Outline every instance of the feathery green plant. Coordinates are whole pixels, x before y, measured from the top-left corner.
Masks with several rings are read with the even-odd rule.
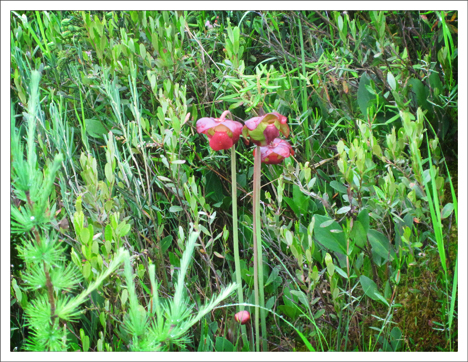
[[[192,315],[193,306],[185,293],[185,279],[192,257],[196,241],[200,233],[192,231],[182,257],[173,299],[161,303],[158,294],[158,285],[155,279],[155,264],[150,265],[149,270],[152,292],[151,301],[147,311],[138,301],[135,290],[135,286],[129,257],[125,261],[125,277],[129,297],[130,307],[128,312],[125,316],[123,326],[126,331],[132,335],[131,351],[168,351],[174,345],[182,349],[190,342],[190,338],[187,334],[188,330],[222,301],[231,295],[238,286],[234,283],[222,289],[219,295],[212,297],[208,303],[201,307],[196,315]]]
[[[55,207],[50,200],[53,192],[53,184],[63,159],[61,154],[56,155],[52,163],[46,166],[44,173],[39,170],[35,142],[36,125],[44,121],[39,105],[39,91],[40,73],[34,70],[31,75],[30,93],[28,111],[25,115],[28,136],[26,145],[27,157],[23,157],[23,145],[15,128],[15,118],[13,107],[11,108],[12,150],[12,185],[15,195],[22,203],[19,207],[11,204],[12,224],[12,233],[25,233],[21,238],[21,244],[17,246],[19,255],[25,262],[23,278],[26,289],[36,291],[36,298],[30,301],[25,310],[27,324],[30,328],[30,335],[26,342],[26,349],[33,351],[67,351],[67,322],[76,320],[81,314],[79,307],[90,293],[100,285],[106,277],[116,269],[128,252],[120,250],[117,254],[107,270],[103,273],[84,291],[79,295],[74,297],[69,294],[82,281],[77,267],[65,260],[66,249],[58,239],[58,235],[52,228],[55,212]]]

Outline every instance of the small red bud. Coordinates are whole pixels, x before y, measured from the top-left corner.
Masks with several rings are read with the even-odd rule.
[[[236,322],[240,322],[241,325],[244,325],[249,322],[250,318],[250,313],[247,311],[241,311],[236,314],[235,313],[235,318]]]

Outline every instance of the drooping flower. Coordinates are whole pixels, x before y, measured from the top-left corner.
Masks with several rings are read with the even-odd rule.
[[[227,150],[237,143],[242,132],[243,126],[240,122],[233,121],[225,118],[225,117],[229,111],[224,111],[220,118],[203,117],[196,122],[197,132],[205,134],[208,136],[210,146],[214,151]]]
[[[286,141],[279,138],[275,138],[268,146],[261,146],[260,148],[261,158],[261,162],[267,164],[277,164],[281,163],[284,159],[289,157],[290,155],[294,155],[294,151],[291,145]],[[255,157],[256,152],[255,148],[253,152]]]
[[[268,146],[274,139],[278,137],[280,132],[286,137],[288,137],[290,131],[287,122],[287,118],[277,112],[272,112],[261,116],[251,118],[245,122],[245,126],[243,130],[243,133],[245,137],[249,136],[253,143],[259,146]]]
[[[247,323],[250,319],[250,314],[249,312],[244,310],[245,311],[241,311],[235,314],[235,318],[236,322],[240,322],[241,325],[243,325]]]

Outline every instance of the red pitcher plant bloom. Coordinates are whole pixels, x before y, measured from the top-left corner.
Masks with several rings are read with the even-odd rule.
[[[286,141],[279,138],[275,138],[268,146],[260,147],[261,158],[261,162],[267,164],[278,164],[282,162],[286,158],[290,157],[290,155],[294,155],[294,151],[291,145]],[[255,157],[256,150],[254,148],[253,152]]]
[[[249,136],[253,143],[259,146],[266,146],[268,145],[279,136],[280,132],[286,137],[288,137],[290,131],[287,122],[287,118],[277,112],[273,112],[260,116],[251,118],[245,122],[245,126],[243,130],[243,133],[245,137]]]
[[[200,133],[206,134],[209,140],[209,144],[212,149],[216,151],[229,149],[238,141],[243,129],[243,125],[239,122],[227,119],[225,117],[229,111],[224,111],[220,117],[220,118],[205,117],[198,120],[196,124],[197,132]]]
[[[241,311],[235,314],[235,321],[241,323],[239,324],[244,325],[249,322],[250,318],[250,314],[249,312],[244,310],[245,311]]]

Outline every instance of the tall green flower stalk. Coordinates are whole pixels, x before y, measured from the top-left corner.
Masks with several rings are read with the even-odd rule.
[[[236,162],[235,144],[231,148],[231,169],[232,191],[232,207],[233,229],[234,257],[235,261],[236,277],[239,304],[243,304],[243,294],[242,283],[239,248],[238,233],[237,201],[237,195]],[[248,343],[247,338],[246,329],[245,325],[241,325],[242,337],[245,345]],[[243,310],[242,306],[238,306],[239,311]]]
[[[289,134],[289,130],[286,117],[276,112],[265,114],[260,110],[260,115],[252,118],[246,121],[243,131],[244,136],[249,137],[256,146],[254,150],[254,170],[253,193],[253,222],[254,244],[254,274],[255,314],[256,350],[260,352],[260,343],[259,318],[261,318],[262,340],[262,347],[263,351],[268,351],[266,322],[263,271],[263,264],[261,234],[260,219],[261,162],[268,164],[279,164],[285,158],[294,153],[291,147],[287,142],[277,138],[280,132],[287,137]]]
[[[254,170],[253,193],[253,204],[254,254],[254,277],[256,282],[255,285],[255,325],[257,338],[256,341],[257,350],[258,352],[260,347],[259,328],[259,306],[263,308],[260,311],[263,341],[262,348],[265,352],[267,350],[266,331],[266,320],[264,306],[265,308],[264,295],[262,253],[260,219],[260,213],[261,163],[261,159],[260,146],[256,146],[257,150],[254,157]]]

